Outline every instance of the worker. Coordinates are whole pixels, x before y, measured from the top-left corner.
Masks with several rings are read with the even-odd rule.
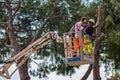
[[[91,54],[92,52],[92,46],[93,48],[92,43],[92,38],[94,27],[93,26],[95,22],[94,19],[90,19],[88,23],[87,27],[84,28],[85,35],[83,36],[85,37],[84,40],[84,44],[83,51],[86,53]]]
[[[90,19],[87,26],[84,28],[85,30],[86,35],[89,35],[91,38],[93,34],[93,32],[94,27],[93,26],[95,22],[94,19]]]
[[[81,28],[82,30],[85,25],[86,27],[86,24],[85,24],[87,20],[86,21],[86,17],[82,17],[80,21],[74,24],[76,25],[74,27],[75,31],[74,44],[74,54],[73,55],[74,57],[79,56],[79,45],[80,47],[79,40],[79,35],[78,34],[80,30],[81,32]],[[84,38],[82,36],[82,45],[84,45]]]

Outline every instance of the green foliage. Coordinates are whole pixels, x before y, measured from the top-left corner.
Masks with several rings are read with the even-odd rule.
[[[118,30],[119,29],[120,30],[119,26],[120,26],[119,22],[120,18],[119,16],[120,10],[119,11],[120,7],[119,4],[120,4],[119,0],[109,0],[107,1],[103,1],[102,7],[103,7],[104,12],[103,25],[104,29],[105,27],[104,31],[105,29],[105,33],[109,34],[110,31],[114,29],[114,30]],[[118,8],[119,8],[119,9],[118,10]]]
[[[108,15],[105,20],[105,28],[106,30],[113,29],[115,25],[113,17],[110,15]],[[112,25],[112,26],[111,27],[111,25]]]
[[[114,76],[112,76],[106,80],[120,80],[120,75],[117,71]]]
[[[120,68],[120,64],[119,60],[120,58],[120,54],[118,54],[120,49],[120,32],[116,31],[112,31],[108,36],[106,40],[106,54],[108,57],[106,58],[111,59],[113,60],[115,64],[114,64],[116,69],[119,69]]]
[[[69,31],[70,29],[75,23],[76,22],[80,20],[80,17],[85,16],[89,17],[88,18],[92,17],[90,18],[96,18],[96,16],[93,16],[97,13],[95,11],[94,13],[95,7],[91,8],[92,7],[87,8],[84,4],[81,4],[81,0],[77,1],[73,2],[75,1],[67,0],[69,1],[54,1],[54,3],[51,1],[46,2],[41,5],[38,10],[39,10],[40,18],[39,17],[40,24],[44,19],[44,17],[52,16],[51,17],[49,24],[46,24],[46,25],[43,30],[44,34],[45,33],[49,31],[58,31],[59,35],[63,36],[62,35],[63,33]],[[64,49],[60,47],[64,47],[63,46],[62,44],[53,43],[53,44],[48,45],[38,51],[37,52],[40,57],[38,58],[42,60],[44,60],[46,57],[51,59],[43,65],[39,65],[42,67],[39,67],[37,71],[33,70],[29,71],[32,72],[30,73],[37,76],[37,74],[40,78],[45,77],[52,71],[56,71],[56,73],[60,75],[60,74],[65,75],[69,75],[71,76],[74,72],[75,74],[75,71],[73,67],[69,66],[65,63],[64,53]],[[91,14],[91,16],[90,16],[87,14]],[[54,16],[57,16],[55,19]],[[91,11],[92,9],[94,11]],[[91,12],[89,13],[90,10]]]
[[[110,67],[112,67],[112,70],[119,69],[120,69],[120,59],[119,61],[120,57],[119,51],[120,49],[120,31],[119,33],[120,29],[120,25],[119,22],[120,18],[119,16],[120,10],[118,8],[120,7],[119,4],[120,4],[119,0],[103,0],[102,5],[104,11],[103,24],[103,30],[106,35],[106,39],[104,43],[105,57],[103,61],[106,63],[104,64],[111,65],[111,66],[107,66],[108,70]]]
[[[64,32],[68,32],[70,29],[75,23],[75,22],[79,21],[82,16],[84,16],[88,18],[94,18],[96,21],[97,13],[97,7],[100,3],[99,1],[97,2],[90,3],[90,5],[89,6],[81,3],[83,1],[81,0],[21,0],[21,7],[18,11],[16,16],[14,18],[13,23],[13,27],[17,42],[20,46],[25,46],[25,47],[30,43],[34,36],[37,32],[45,18],[50,17],[50,21],[42,28],[42,34],[39,34],[39,37],[50,31],[57,31],[59,35],[61,35],[62,36]],[[50,44],[37,51],[36,50],[37,56],[41,56],[39,58],[39,60],[44,60],[48,59],[50,61],[45,61],[45,63],[39,65],[39,69],[38,67],[37,71],[33,70],[29,70],[31,71],[29,72],[35,76],[39,76],[40,78],[45,77],[47,77],[47,73],[48,74],[52,71],[56,71],[57,73],[58,74],[69,75],[71,76],[75,71],[73,67],[69,66],[65,63],[65,59],[64,54],[63,44],[58,44],[54,42]],[[0,6],[0,21],[7,21],[8,14],[5,8],[4,4],[3,4],[1,5]],[[6,40],[7,40],[8,44],[10,42],[8,38],[7,31],[7,27],[3,25],[0,24],[0,29],[1,27],[5,31],[3,35],[4,37],[1,39]],[[0,52],[5,53],[10,53],[9,49],[4,46],[4,43],[1,42],[0,45]],[[105,16],[106,23],[110,23],[115,19],[111,17],[113,15],[110,15],[109,17],[108,15],[108,20]],[[15,0],[11,0],[9,1],[15,2]],[[116,7],[116,11],[117,10],[120,8]],[[107,26],[108,28],[108,24],[104,24]],[[113,26],[113,22],[112,25],[110,26]],[[111,20],[109,20],[110,17]],[[118,20],[117,18],[116,21]],[[115,22],[114,23],[116,26]],[[35,59],[37,59],[36,57]],[[9,50],[6,50],[7,49]]]
[[[0,60],[1,60],[5,59],[3,58],[6,57],[6,52],[8,52],[8,53],[12,51],[8,48],[6,48],[5,43],[8,43],[9,45],[9,40],[6,34],[6,30],[7,30],[5,25],[1,24],[0,25]],[[7,11],[6,11],[3,3],[0,3],[0,20],[1,22],[5,22],[7,19]]]

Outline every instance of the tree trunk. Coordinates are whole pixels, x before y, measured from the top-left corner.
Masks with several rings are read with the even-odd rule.
[[[27,65],[28,61],[27,61],[19,68],[19,72],[21,80],[30,80],[30,78],[28,72],[28,66]]]
[[[99,68],[99,52],[98,54],[94,54],[95,57],[94,58],[93,71],[93,80],[101,80]]]
[[[94,27],[95,29],[96,27],[96,38],[94,42],[94,46],[92,47],[94,47],[93,52],[93,60],[94,60],[93,64],[90,65],[88,70],[82,78],[81,80],[86,80],[88,77],[92,69],[93,69],[93,80],[101,80],[99,68],[99,59],[100,55],[99,50],[101,42],[104,40],[105,36],[105,35],[101,33],[101,29],[102,15],[102,10],[100,6],[98,9],[98,16],[96,24]]]
[[[79,80],[86,80],[91,72],[92,70],[92,64],[90,64],[88,69],[84,76]]]
[[[14,51],[13,54],[14,52],[13,56],[19,53],[21,50],[22,49],[18,44],[16,40],[16,39],[13,29],[13,19],[14,21],[13,17],[13,13],[10,2],[8,1],[10,0],[6,0],[6,1],[5,5],[8,11],[8,19],[7,23],[8,21],[7,27],[8,31],[7,31],[10,42],[10,45],[13,49]],[[29,73],[28,75],[28,70],[27,61],[23,66],[19,68],[19,72],[21,80],[30,80]],[[17,5],[20,5],[20,1],[19,4]],[[17,64],[19,64],[18,62]],[[14,13],[14,15],[15,15],[15,14]]]
[[[21,51],[21,47],[19,47],[16,41],[16,38],[15,38],[12,26],[13,22],[12,24],[13,20],[10,16],[8,26],[9,28],[8,29],[9,39],[11,40],[11,44],[14,50],[14,54],[15,53],[13,56],[17,54]],[[28,69],[27,62],[25,62],[25,64],[19,68],[19,72],[21,80],[30,80],[29,74],[28,73]],[[17,64],[19,64],[18,62]]]
[[[104,34],[101,34],[101,29],[102,15],[102,10],[99,6],[98,11],[98,16],[96,26],[96,38],[94,44],[94,48],[93,52],[94,58],[93,71],[93,80],[101,80],[99,68],[99,58],[100,54],[99,51],[100,45],[104,38]]]

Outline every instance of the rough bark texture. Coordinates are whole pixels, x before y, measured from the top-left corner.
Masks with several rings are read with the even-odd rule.
[[[29,61],[26,62],[19,68],[19,72],[21,80],[30,80],[30,78],[28,72],[28,67],[27,62]]]
[[[10,41],[10,46],[13,48],[14,52],[13,51],[14,55],[13,56],[20,52],[21,50],[21,48],[18,44],[16,40],[16,38],[14,34],[13,27],[13,18],[15,15],[20,5],[21,1],[19,0],[18,3],[18,7],[17,5],[15,12],[14,10],[14,14],[10,4],[9,0],[6,0],[5,5],[8,11],[8,15],[7,26],[8,31],[6,32],[8,32],[8,36]],[[30,80],[30,78],[28,72],[27,61],[23,66],[19,68],[19,72],[21,80]]]
[[[104,34],[101,33],[101,29],[102,15],[102,10],[99,6],[98,11],[98,16],[96,26],[96,38],[94,44],[94,51],[93,49],[94,58],[93,71],[93,80],[101,80],[99,68],[99,55],[100,57],[99,52],[100,45],[104,38]]]

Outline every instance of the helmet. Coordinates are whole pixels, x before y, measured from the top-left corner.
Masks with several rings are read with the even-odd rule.
[[[89,22],[92,22],[94,24],[95,23],[94,19],[90,19]]]

